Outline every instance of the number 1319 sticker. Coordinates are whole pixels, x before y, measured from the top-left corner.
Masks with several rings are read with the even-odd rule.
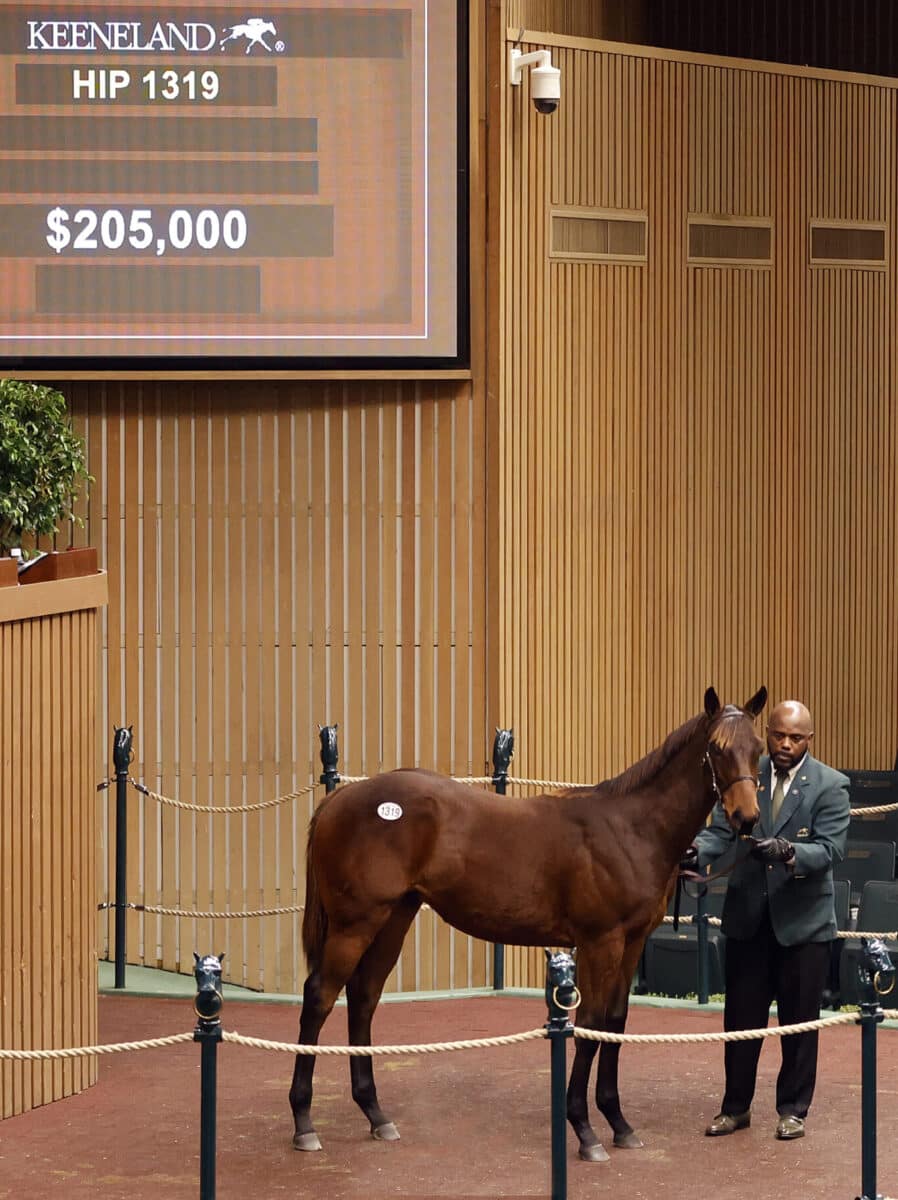
[[[402,816],[403,810],[399,804],[391,802],[384,802],[379,805],[377,809],[377,814],[383,819],[387,821],[393,821],[398,819]]]

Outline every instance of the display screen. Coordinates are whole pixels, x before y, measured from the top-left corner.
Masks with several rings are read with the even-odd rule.
[[[467,351],[465,29],[459,0],[382,0],[374,6],[348,1],[238,3],[56,3],[1,3],[0,10],[0,363],[7,366],[149,364],[163,360],[225,368],[263,360],[263,365],[464,365]]]

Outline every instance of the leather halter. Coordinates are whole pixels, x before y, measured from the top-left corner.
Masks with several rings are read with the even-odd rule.
[[[733,862],[728,866],[709,875],[690,870],[678,872],[675,892],[674,929],[678,929],[681,886],[687,881],[700,883],[705,885],[730,873],[737,863]],[[743,774],[735,777],[721,790],[712,759],[710,755],[710,750],[707,746],[702,761],[703,767],[707,765],[711,776],[711,785],[715,798],[715,802],[723,807],[723,797],[737,782],[746,781],[754,783],[755,787],[759,787],[759,780],[756,776]],[[741,841],[751,841],[751,835],[740,835]]]
[[[725,787],[721,790],[709,749],[707,746],[702,761],[702,766],[707,766],[711,776],[711,787],[715,797],[715,802],[723,807],[723,799],[726,794],[737,782],[746,781],[754,783],[755,787],[759,787],[759,780],[756,776],[743,774],[737,776],[728,782]]]

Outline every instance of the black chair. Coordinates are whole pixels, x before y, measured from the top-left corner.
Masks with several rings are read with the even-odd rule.
[[[870,881],[892,881],[895,877],[895,841],[884,842],[849,839],[843,861],[834,867],[834,878],[848,880],[850,887],[850,906],[858,906],[866,883]]]
[[[835,938],[831,944],[831,950],[828,980],[822,996],[822,1007],[830,1007],[836,1011],[842,1004],[840,989],[840,962],[845,939]],[[846,932],[850,929],[850,885],[847,879],[834,880],[834,904],[837,929]]]
[[[656,929],[647,940],[644,955],[644,977],[642,982],[649,993],[679,997],[698,993],[698,929],[694,923],[684,923],[675,931],[670,923]],[[708,994],[720,994],[724,987],[724,938],[718,926],[708,925]],[[719,918],[727,885],[725,878],[706,885],[708,890],[704,900],[704,912],[710,916]],[[697,913],[698,902],[696,892],[698,884],[690,883],[681,898],[680,915],[694,917]],[[672,915],[673,902],[667,911]]]
[[[839,966],[839,988],[841,1005],[860,1003],[858,968],[862,960],[861,933],[865,931],[878,933],[898,931],[898,881],[873,881],[866,883],[862,893],[856,926],[857,938],[844,939]],[[898,953],[895,942],[886,942],[894,960]]]
[[[844,772],[850,780],[850,802],[852,809],[898,804],[898,772],[878,770],[848,770]],[[892,812],[864,817],[853,817],[849,828],[850,838],[872,842],[890,842],[898,844],[898,809]]]

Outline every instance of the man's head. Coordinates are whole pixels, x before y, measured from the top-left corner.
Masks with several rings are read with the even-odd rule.
[[[776,769],[780,771],[789,771],[800,761],[808,750],[814,735],[813,725],[810,712],[804,704],[793,699],[781,703],[774,708],[770,715],[766,733],[768,751]]]

